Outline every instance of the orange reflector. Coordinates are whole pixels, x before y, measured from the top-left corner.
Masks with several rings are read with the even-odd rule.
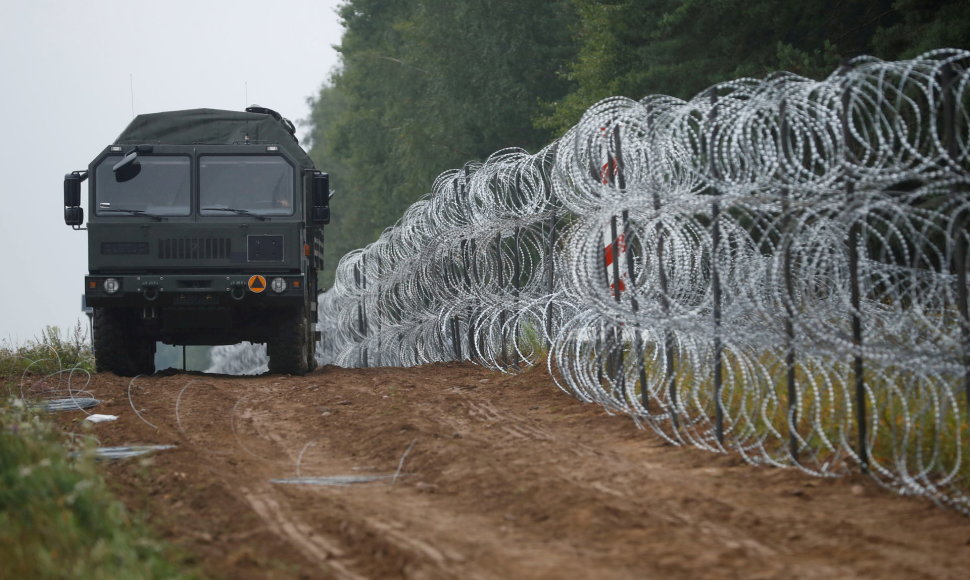
[[[301,284],[299,280],[293,280],[292,282],[292,286],[295,288],[299,288]]]
[[[251,291],[258,294],[263,292],[266,288],[266,280],[264,276],[256,274],[250,277],[248,281],[248,286]]]
[[[305,256],[310,256],[311,254],[310,245],[308,244],[304,244],[304,252]]]
[[[91,289],[95,289],[97,286],[97,282],[95,281],[89,281],[88,286]]]

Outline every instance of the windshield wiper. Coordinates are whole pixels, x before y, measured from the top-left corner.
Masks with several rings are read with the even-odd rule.
[[[114,212],[115,213],[129,213],[127,214],[142,216],[151,218],[157,221],[163,221],[163,217],[149,213],[143,210],[116,208],[99,208],[98,213]]]
[[[266,217],[253,213],[249,210],[233,208],[215,207],[205,207],[201,210],[212,211],[224,211],[231,212],[235,213],[239,215],[244,215],[256,218],[262,221],[266,221]]]

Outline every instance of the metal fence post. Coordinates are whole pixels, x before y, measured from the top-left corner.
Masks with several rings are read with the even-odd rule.
[[[674,341],[673,332],[668,328],[663,329],[663,349],[665,360],[665,369],[664,384],[667,388],[671,420],[675,430],[679,430],[677,385],[674,364]],[[665,316],[669,315],[671,307],[668,291],[667,273],[664,266],[665,258],[665,244],[663,232],[663,226],[659,221],[662,206],[659,194],[655,191],[653,195],[653,205],[658,221],[655,230],[657,234],[657,243],[656,252],[658,283],[660,287],[660,297],[661,309]],[[648,394],[645,390],[642,394],[643,404],[646,409],[648,403]]]
[[[504,256],[501,230],[496,236],[496,252],[497,274],[497,289],[500,294],[505,291],[504,270]],[[500,364],[504,367],[509,367],[506,329],[505,327],[507,320],[507,310],[503,307],[499,313],[500,332],[501,360]]]
[[[365,256],[361,254],[361,259],[359,263],[355,265],[355,280],[356,284],[361,291],[361,295],[358,304],[358,329],[361,334],[364,341],[366,341],[368,331],[366,307],[365,301],[367,285],[365,267],[366,265]],[[362,345],[361,352],[361,364],[364,368],[369,367],[367,347]]]
[[[796,357],[794,323],[796,313],[794,307],[795,293],[792,272],[792,252],[793,222],[791,214],[790,190],[786,187],[781,189],[782,211],[781,245],[783,249],[783,271],[785,292],[784,305],[786,314],[785,318],[786,352],[785,358],[789,433],[789,455],[796,464],[799,462],[798,455],[797,428],[798,416],[796,372]],[[786,101],[782,100],[780,104],[780,151],[783,158],[790,131],[787,118]]]
[[[473,287],[473,278],[476,285],[477,283],[477,274],[474,270],[474,265],[472,257],[475,253],[476,249],[476,244],[474,239],[463,240],[463,249],[462,253],[464,265],[466,281],[466,291],[471,294]],[[469,354],[469,360],[477,360],[479,351],[476,339],[476,330],[474,321],[477,317],[475,304],[470,300],[468,303],[468,322],[467,335]]]
[[[629,218],[629,210],[624,210],[622,216],[624,227],[623,234],[626,246],[627,268],[630,294],[631,310],[636,314],[639,310],[639,305],[636,296],[636,285],[635,264]],[[647,390],[646,374],[642,340],[639,321],[634,326],[634,337],[633,348],[635,352],[638,376],[644,410],[649,416],[649,396]]]
[[[612,352],[610,358],[611,368],[608,373],[625,397],[625,375],[623,371],[624,360],[623,353],[623,344],[622,330],[614,325],[611,334]],[[612,290],[614,299],[618,305],[621,301],[622,281],[620,277],[619,262],[619,253],[621,241],[619,234],[616,214],[611,217],[611,231],[612,241],[611,245],[613,278],[614,282]]]
[[[953,223],[950,234],[954,255],[954,268],[957,284],[957,304],[960,318],[962,345],[963,352],[965,408],[968,420],[970,422],[970,298],[967,285],[968,265],[967,229],[970,224],[970,217],[964,211]],[[950,162],[956,162],[959,154],[957,140],[957,123],[956,108],[957,104],[955,96],[957,74],[952,63],[948,63],[941,69],[943,141]],[[970,449],[970,440],[967,447]]]
[[[382,276],[380,255],[378,253],[376,263],[376,271],[375,273],[377,284],[375,291],[376,323],[377,349],[377,366],[382,366],[385,364],[384,359],[384,350],[382,347],[382,325],[385,314],[384,309],[382,306],[380,297],[382,283],[381,285]]]
[[[549,234],[547,238],[548,245],[546,250],[547,278],[547,295],[551,297],[555,289],[555,250],[557,242],[556,237],[557,231],[556,227],[557,215],[555,209],[554,205],[549,222]],[[552,348],[553,314],[552,300],[548,300],[545,309],[545,343],[548,350]]]
[[[856,411],[858,450],[862,471],[867,474],[869,470],[869,452],[867,438],[867,416],[864,369],[862,316],[861,305],[861,290],[859,254],[859,245],[862,239],[862,226],[853,214],[854,176],[846,166],[846,205],[847,213],[852,221],[849,228],[848,245],[848,262],[850,279],[851,329],[853,348],[853,365]],[[842,124],[846,161],[848,166],[850,154],[849,105],[850,95],[847,89],[842,95]]]
[[[454,347],[456,360],[464,360],[462,347],[461,314],[456,312],[451,318],[451,340]],[[461,178],[457,177],[450,182],[455,193],[455,211],[460,214],[462,213],[461,186]],[[456,275],[451,278],[453,282],[459,286],[456,290],[463,290],[458,274],[467,281],[468,275],[468,271],[458,272],[458,266],[454,264],[454,259],[450,265],[454,269]],[[465,267],[464,259],[465,247],[465,240],[459,241],[459,250],[462,256],[462,268]],[[468,169],[466,165],[465,172],[467,173]]]
[[[713,198],[711,218],[712,224],[711,271],[712,298],[714,333],[713,338],[714,354],[713,385],[715,404],[715,435],[719,444],[723,446],[724,440],[724,415],[722,399],[723,371],[722,367],[723,347],[721,338],[722,294],[718,258],[721,242],[719,190],[712,187]],[[709,120],[712,125],[707,149],[710,172],[712,177],[717,178],[714,142],[717,129],[717,91],[712,89],[710,98],[712,107]]]
[[[626,256],[627,282],[632,313],[636,314],[640,308],[635,295],[636,287],[635,264],[631,239],[629,209],[623,209],[621,216],[623,226],[621,235],[624,252]],[[635,323],[634,329],[633,349],[635,353],[639,384],[641,389],[641,397],[644,401],[644,408],[649,412],[647,402],[649,397],[646,393],[646,378],[642,340],[639,323]],[[613,139],[616,170],[616,183],[620,191],[626,191],[626,178],[620,125],[616,124],[614,128]],[[614,247],[615,278],[617,286],[617,302],[620,301],[619,288],[620,281],[618,271],[618,256]],[[619,367],[622,373],[623,365],[623,354],[622,349],[619,354]],[[623,386],[625,390],[625,375],[622,375]],[[614,231],[614,241],[616,241],[616,236]]]

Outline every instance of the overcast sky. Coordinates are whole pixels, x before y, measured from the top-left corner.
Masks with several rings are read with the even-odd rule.
[[[135,114],[203,107],[240,110],[253,103],[274,109],[295,122],[308,116],[307,98],[315,94],[339,60],[332,46],[338,44],[342,30],[335,12],[341,0],[167,0],[163,2],[140,0],[12,0],[0,6],[0,126],[5,127],[0,138],[0,264],[3,281],[0,285],[0,342],[19,344],[38,335],[47,324],[69,329],[79,320],[84,276],[87,272],[86,233],[72,230],[63,223],[63,174],[86,168],[88,163],[123,130]]]

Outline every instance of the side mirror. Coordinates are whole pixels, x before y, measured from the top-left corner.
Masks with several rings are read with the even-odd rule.
[[[316,172],[312,175],[311,182],[311,196],[312,200],[311,215],[311,222],[317,225],[325,225],[330,223],[330,215],[329,200],[330,196],[329,183],[329,175],[321,172]]]
[[[312,206],[325,206],[329,204],[329,175],[325,173],[317,172],[312,175],[311,187],[312,195]]]
[[[84,220],[84,213],[83,208],[75,206],[64,208],[64,219],[67,226],[78,227],[82,225]]]
[[[83,208],[81,207],[81,184],[88,176],[87,172],[83,171],[76,171],[65,175],[64,182],[64,219],[66,224],[76,229],[83,224],[84,218]]]
[[[76,207],[81,205],[81,183],[84,179],[79,172],[75,172],[65,175],[64,182],[64,206],[69,207]]]
[[[318,207],[320,206],[314,206],[311,211],[312,211],[311,220],[316,224],[325,225],[330,223],[330,210],[329,206]]]

